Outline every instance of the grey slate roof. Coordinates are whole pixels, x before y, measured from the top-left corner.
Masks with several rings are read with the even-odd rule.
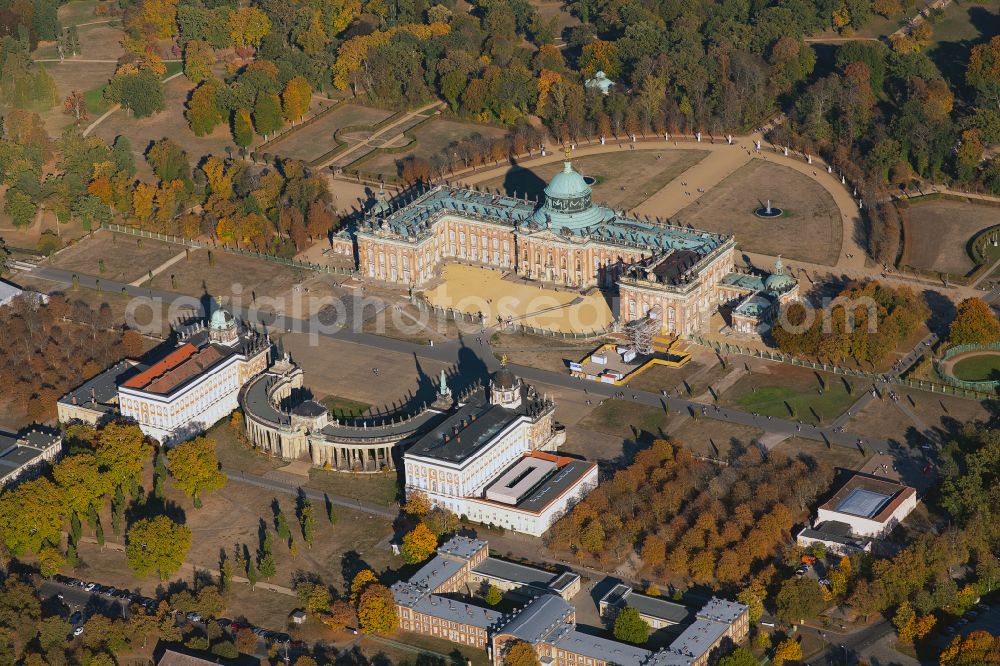
[[[571,651],[589,657],[624,666],[640,666],[650,658],[651,652],[639,647],[608,639],[583,633],[577,630],[570,630],[553,643],[558,648]]]
[[[487,558],[474,568],[473,571],[489,577],[521,584],[544,588],[557,577],[557,574],[532,567],[491,557]]]
[[[500,612],[441,596],[432,594],[423,598],[411,607],[418,612],[441,619],[469,625],[486,630],[498,622],[501,617]]]
[[[631,587],[619,583],[600,600],[612,606],[620,607],[625,606],[634,608],[642,614],[676,624],[689,620],[691,613],[685,606],[663,599],[636,593]]]
[[[518,612],[499,629],[501,633],[508,634],[532,644],[536,644],[547,639],[557,630],[568,626],[568,621],[575,611],[562,597],[552,594],[544,594],[534,599],[524,608]]]
[[[422,437],[407,450],[405,455],[427,457],[453,463],[462,463],[495,437],[505,428],[519,418],[519,414],[498,405],[482,406],[471,402],[458,408],[443,421]]]
[[[118,391],[118,384],[125,381],[132,376],[147,369],[147,364],[132,364],[124,360],[119,362],[67,393],[60,401],[66,404],[73,404],[73,398],[76,397],[76,404],[97,411],[108,413],[118,409],[112,404],[117,401]]]

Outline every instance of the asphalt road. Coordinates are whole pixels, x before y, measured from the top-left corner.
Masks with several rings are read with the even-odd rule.
[[[857,448],[860,441],[868,449],[890,449],[885,439],[863,438],[848,432],[838,432],[831,426],[818,427],[789,420],[754,415],[740,410],[705,405],[677,396],[664,396],[647,391],[633,390],[576,378],[569,375],[531,367],[511,364],[511,370],[526,380],[578,391],[601,398],[611,398],[624,391],[623,397],[645,405],[689,414],[695,417],[724,421],[761,429],[766,432],[791,437],[801,437],[847,448]],[[481,345],[473,339],[463,338],[432,346],[413,343],[363,332],[359,326],[346,327],[344,322],[323,322],[317,317],[305,320],[243,309],[233,314],[273,329],[308,333],[342,340],[386,351],[393,351],[448,363],[457,363],[460,370],[467,369],[477,372],[496,370],[499,366],[489,347],[490,329],[483,332]],[[160,299],[163,303],[194,302],[194,297],[142,287],[136,287],[91,276],[41,265],[31,272],[32,276],[70,285],[75,275],[82,287],[95,288],[99,282],[102,290],[117,293],[126,292],[133,296]],[[343,308],[344,312],[358,311],[353,302],[359,297],[346,293],[343,298],[351,303]]]

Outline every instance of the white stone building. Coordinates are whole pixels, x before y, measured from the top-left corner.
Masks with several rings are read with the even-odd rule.
[[[474,521],[539,536],[571,506],[597,485],[597,464],[550,454],[564,442],[565,434],[553,424],[554,403],[540,397],[504,366],[491,381],[489,402],[459,404],[447,417],[414,443],[404,454],[405,475],[407,493],[418,491],[425,494],[432,503]]]
[[[237,408],[239,391],[246,382],[268,368],[270,344],[264,337],[252,332],[243,332],[231,314],[220,308],[213,313],[207,330],[201,329],[186,338],[180,346],[161,360],[118,385],[118,408],[122,416],[135,420],[144,433],[164,444],[172,444],[194,436],[228,415]]]

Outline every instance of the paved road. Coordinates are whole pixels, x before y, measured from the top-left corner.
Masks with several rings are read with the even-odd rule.
[[[847,448],[856,448],[861,444],[870,449],[889,449],[888,442],[883,439],[864,438],[849,432],[838,432],[831,426],[818,427],[789,420],[755,415],[735,409],[702,404],[682,397],[620,387],[576,378],[569,375],[522,365],[511,365],[511,370],[528,381],[586,393],[597,400],[612,398],[619,394],[623,399],[700,418],[729,422],[762,430],[766,433],[788,437],[799,437]],[[456,363],[463,372],[495,371],[500,366],[487,344],[491,331],[484,331],[480,345],[474,339],[464,338],[431,346],[402,341],[344,327],[322,324],[316,316],[307,321],[265,313],[243,311],[233,313],[244,318],[252,315],[262,324],[277,330],[305,332],[350,342],[381,350],[398,352],[448,363]],[[133,286],[100,279],[101,287],[106,291],[161,299],[164,303],[193,302],[192,297],[164,291]],[[41,266],[30,272],[32,276],[70,285],[75,274],[81,287],[95,287],[99,278],[45,266]],[[354,295],[345,295],[345,299],[354,299]]]

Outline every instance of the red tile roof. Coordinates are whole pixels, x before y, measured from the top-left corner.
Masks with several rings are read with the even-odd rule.
[[[190,343],[186,343],[145,371],[128,380],[123,386],[157,394],[167,394],[194,377],[201,374],[229,355],[217,347],[210,345],[199,350]]]

